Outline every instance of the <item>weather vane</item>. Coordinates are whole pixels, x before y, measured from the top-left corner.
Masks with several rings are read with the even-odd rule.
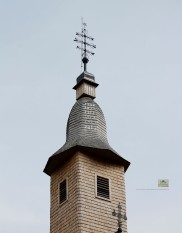
[[[116,233],[122,232],[122,219],[127,220],[126,214],[122,215],[121,212],[122,207],[121,206],[120,202],[119,201],[118,208],[118,213],[115,212],[115,210],[113,210],[112,215],[118,217],[118,231]]]
[[[89,36],[88,37],[88,32],[86,28],[87,27],[86,23],[82,21],[82,28],[81,33],[77,32],[76,31],[76,36],[81,37],[79,38],[75,38],[74,41],[81,44],[81,48],[80,46],[75,47],[81,50],[81,53],[82,61],[84,65],[84,71],[87,71],[87,64],[89,61],[89,54],[92,55],[96,54],[95,53],[87,49],[87,46],[93,49],[97,48],[95,47],[97,46],[91,43],[88,43],[87,40],[93,41],[95,39],[93,38]]]

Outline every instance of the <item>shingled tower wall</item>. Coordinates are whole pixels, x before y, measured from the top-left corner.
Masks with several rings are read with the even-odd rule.
[[[81,152],[76,152],[69,161],[68,161],[51,175],[51,233],[66,233],[70,232],[83,233],[103,233],[105,232],[110,233],[117,229],[117,218],[112,216],[112,210],[118,205],[118,201],[120,199],[124,215],[126,211],[125,186],[124,179],[124,167],[120,165],[112,164],[105,161],[99,160],[91,156]],[[96,174],[109,178],[111,182],[111,201],[104,200],[96,197],[96,193],[95,180]],[[58,185],[64,178],[68,179],[68,199],[61,207],[58,202]],[[123,232],[127,232],[126,225],[126,221],[123,224]]]

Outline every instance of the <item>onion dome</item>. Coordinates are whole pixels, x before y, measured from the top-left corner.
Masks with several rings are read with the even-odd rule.
[[[95,96],[95,88],[99,85],[95,81],[95,79],[93,75],[85,71],[77,78],[77,84],[73,87],[76,91],[76,98],[77,100],[72,109],[69,115],[66,132],[66,141],[64,145],[55,153],[50,157],[44,170],[45,174],[51,175],[53,171],[57,169],[62,163],[77,151],[82,151],[98,158],[99,157],[108,161],[117,163],[123,165],[125,170],[126,171],[130,163],[122,157],[115,151],[110,146],[107,139],[106,124],[103,112],[99,106],[94,100]]]
[[[91,98],[89,97],[82,97],[75,103],[70,113],[67,124],[67,132],[66,136],[67,136],[65,145],[63,146],[62,150],[64,150],[76,145],[94,147],[105,149],[110,149],[110,147],[108,143],[106,129],[106,124],[104,116],[102,111],[98,104]]]

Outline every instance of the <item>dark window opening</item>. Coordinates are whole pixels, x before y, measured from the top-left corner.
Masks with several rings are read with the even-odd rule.
[[[60,183],[59,188],[59,204],[61,204],[65,201],[67,200],[67,188],[66,179]]]
[[[97,176],[97,196],[100,197],[108,199],[110,199],[110,195],[109,184],[109,180],[110,179],[106,178],[100,176]]]

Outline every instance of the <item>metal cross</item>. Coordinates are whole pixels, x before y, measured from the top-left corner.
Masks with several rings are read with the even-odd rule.
[[[79,46],[76,47],[82,51],[82,61],[84,64],[84,71],[87,71],[87,64],[89,60],[88,58],[88,54],[92,55],[96,54],[91,51],[87,49],[88,45],[91,49],[95,49],[96,47],[97,46],[92,43],[88,43],[87,40],[89,40],[93,41],[95,39],[91,37],[86,33],[88,33],[86,27],[87,26],[86,23],[82,22],[82,29],[81,33],[77,32],[76,31],[76,36],[81,37],[79,38],[75,37],[74,41],[81,44],[81,47]]]
[[[121,206],[120,202],[119,201],[118,208],[118,213],[116,213],[115,209],[113,210],[112,215],[118,217],[118,231],[115,233],[122,232],[122,219],[125,220],[127,220],[126,214],[122,215],[121,212],[122,207]]]

